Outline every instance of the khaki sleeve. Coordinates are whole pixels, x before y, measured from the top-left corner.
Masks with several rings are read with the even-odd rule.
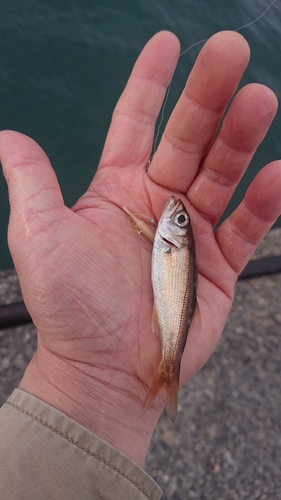
[[[162,493],[160,489],[150,476],[141,469],[128,458],[91,432],[49,405],[21,390],[16,389],[0,410],[0,484],[1,498],[8,500],[75,500],[128,500],[156,500],[160,498]]]

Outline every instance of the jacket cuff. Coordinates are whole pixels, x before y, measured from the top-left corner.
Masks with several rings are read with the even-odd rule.
[[[1,494],[6,500],[15,498],[44,499],[99,499],[110,499],[158,500],[162,494],[161,490],[151,477],[128,458],[96,435],[48,404],[19,389],[15,389],[9,399],[0,410],[0,470]]]

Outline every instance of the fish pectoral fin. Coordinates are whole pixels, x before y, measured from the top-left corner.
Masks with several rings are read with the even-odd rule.
[[[156,307],[154,302],[153,306],[152,315],[152,332],[157,334],[157,336],[161,337],[160,325],[159,324],[159,319]]]
[[[179,382],[179,374],[175,373],[176,372],[171,373],[167,372],[162,363],[161,363],[157,371],[154,379],[143,402],[143,413],[150,409],[158,395],[163,395],[163,397],[167,414],[173,423],[175,421],[177,413],[178,398]]]

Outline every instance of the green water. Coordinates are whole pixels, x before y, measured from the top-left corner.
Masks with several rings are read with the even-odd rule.
[[[156,32],[163,29],[171,30],[178,36],[184,49],[222,29],[235,29],[257,18],[271,2],[264,0],[227,0],[129,0],[76,0],[70,1],[0,0],[0,129],[14,129],[31,136],[41,145],[48,155],[58,176],[67,205],[71,206],[87,187],[97,166],[114,106],[126,82],[133,64],[146,41]],[[252,58],[242,83],[256,81],[270,86],[281,99],[281,0],[276,0],[265,16],[255,24],[241,31],[251,46]],[[281,157],[280,141],[281,117],[279,113],[267,137],[254,158],[240,190],[230,205],[229,211],[239,202],[249,182],[260,168],[267,162]],[[186,78],[202,45],[197,45],[181,57],[166,107],[164,123],[181,91]],[[0,269],[13,265],[7,247],[6,238],[9,211],[7,191],[4,179],[0,174]]]

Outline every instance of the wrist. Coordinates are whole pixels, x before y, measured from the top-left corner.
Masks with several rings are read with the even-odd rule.
[[[62,360],[50,352],[41,356],[37,353],[28,366],[21,382],[19,388],[31,394],[49,404],[90,430],[130,458],[138,465],[142,467],[147,453],[151,438],[161,412],[161,408],[149,410],[146,414],[141,416],[143,399],[145,394],[145,390],[140,383],[136,382],[134,378],[130,379],[125,373],[118,373],[114,370],[80,366],[76,363]]]

